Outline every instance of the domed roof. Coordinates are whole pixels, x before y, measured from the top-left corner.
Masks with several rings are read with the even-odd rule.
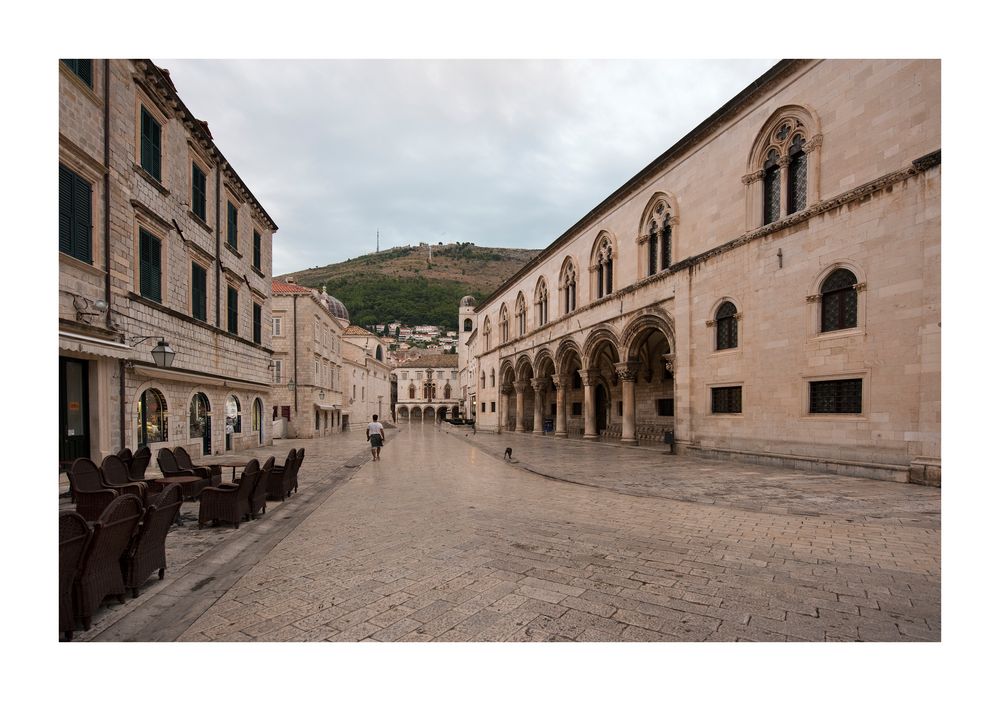
[[[327,307],[334,317],[350,322],[349,314],[345,305],[338,299],[327,294],[324,285],[320,296],[321,300]]]
[[[467,295],[462,298],[459,305],[463,307],[468,306],[475,306],[476,302],[475,298],[470,295]]]

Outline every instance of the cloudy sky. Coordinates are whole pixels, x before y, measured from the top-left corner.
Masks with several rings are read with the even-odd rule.
[[[478,245],[542,248],[767,69],[775,60],[727,61],[473,61],[387,60],[265,61],[153,59],[169,70],[182,99],[197,117],[208,121],[217,144],[280,227],[274,242],[274,275],[333,262],[374,251],[376,230],[381,231],[381,249],[427,241],[471,241]]]

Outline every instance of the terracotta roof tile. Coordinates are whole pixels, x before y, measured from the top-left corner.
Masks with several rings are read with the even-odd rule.
[[[437,355],[426,355],[405,361],[397,366],[400,368],[409,368],[413,367],[420,368],[458,368],[458,354],[439,354]]]
[[[272,283],[272,294],[309,294],[314,291],[310,289],[293,283],[288,283],[283,281],[273,280]]]

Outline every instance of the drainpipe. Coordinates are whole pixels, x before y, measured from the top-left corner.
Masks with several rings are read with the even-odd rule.
[[[297,343],[297,303],[298,295],[293,293],[293,376],[294,410],[297,416],[298,411],[297,392],[298,389],[297,374],[298,344]]]
[[[221,224],[220,216],[221,178],[221,162],[216,168],[216,252],[216,327],[221,328],[220,314],[221,300],[221,277],[222,273],[221,254],[221,232],[220,228]]]
[[[119,450],[126,448],[126,409],[125,392],[126,388],[125,377],[125,360],[119,359],[119,376],[120,406],[120,437],[121,441]]]

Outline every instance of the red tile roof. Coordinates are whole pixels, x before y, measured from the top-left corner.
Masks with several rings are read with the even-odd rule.
[[[272,294],[309,294],[314,291],[309,288],[303,287],[299,285],[282,281],[274,280],[272,282]]]

